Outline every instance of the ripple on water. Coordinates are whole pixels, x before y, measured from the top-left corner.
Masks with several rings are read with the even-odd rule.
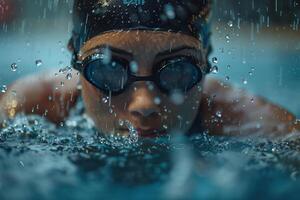
[[[266,139],[246,139],[226,137],[216,137],[205,134],[198,134],[189,138],[177,134],[156,139],[150,139],[115,137],[105,137],[94,128],[86,116],[73,114],[63,125],[58,127],[37,116],[27,116],[19,115],[12,121],[7,122],[7,126],[0,133],[0,180],[7,180],[4,184],[0,182],[0,199],[39,199],[47,197],[49,199],[61,198],[72,199],[107,197],[121,198],[125,194],[130,198],[138,199],[146,193],[151,198],[216,198],[221,197],[227,199],[247,196],[276,197],[276,198],[298,193],[300,161],[300,137],[270,141]]]

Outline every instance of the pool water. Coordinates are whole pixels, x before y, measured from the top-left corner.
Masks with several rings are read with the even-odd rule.
[[[300,136],[292,135],[271,141],[267,139],[261,138],[216,137],[201,133],[188,137],[178,133],[155,139],[146,139],[138,138],[134,140],[126,138],[106,137],[95,130],[87,117],[76,113],[77,106],[65,123],[57,127],[38,116],[24,116],[20,114],[13,120],[7,123],[6,127],[0,131],[0,200],[17,199],[111,199],[184,199],[235,199],[266,198],[279,199],[287,197],[291,199],[298,199],[300,182],[299,174],[300,164]]]

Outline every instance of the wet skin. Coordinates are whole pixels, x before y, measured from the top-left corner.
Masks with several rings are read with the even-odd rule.
[[[72,80],[66,80],[65,75],[54,76],[54,72],[30,76],[14,83],[6,94],[1,97],[0,104],[1,113],[0,118],[14,117],[16,113],[21,112],[43,115],[53,122],[58,123],[64,120],[68,115],[69,110],[74,106],[79,95],[83,97],[87,115],[94,121],[96,127],[105,133],[117,133],[126,134],[126,129],[118,124],[119,119],[130,121],[142,136],[154,135],[148,133],[163,133],[175,130],[184,133],[190,129],[193,123],[199,125],[199,132],[206,130],[211,134],[222,135],[243,135],[272,133],[271,136],[282,135],[300,130],[299,125],[293,115],[284,109],[269,102],[262,98],[254,96],[242,90],[237,89],[225,83],[207,77],[185,94],[183,103],[176,105],[169,96],[163,93],[154,85],[153,89],[149,89],[149,82],[135,82],[121,94],[117,96],[112,96],[110,102],[105,103],[101,100],[107,96],[90,84],[85,78],[74,71]],[[118,52],[112,51],[112,55],[131,61],[135,61],[138,65],[138,71],[133,75],[140,76],[150,76],[156,63],[174,56],[193,55],[205,65],[204,55],[206,50],[202,48],[201,42],[192,37],[177,33],[142,31],[129,31],[131,32],[108,33],[97,36],[88,41],[81,49],[80,56],[81,60],[94,53],[98,46],[105,44],[132,54],[132,56]],[[172,51],[182,46],[187,47],[177,51]],[[159,98],[161,103],[154,102],[155,98]],[[194,121],[200,117],[202,121]],[[199,50],[197,51],[190,49],[191,47]],[[82,89],[78,89],[79,82]],[[60,86],[63,81],[65,86]],[[166,52],[163,56],[160,52]],[[16,91],[15,95],[10,91]]]

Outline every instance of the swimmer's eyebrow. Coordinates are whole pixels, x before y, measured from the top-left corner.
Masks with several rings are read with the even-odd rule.
[[[194,53],[203,53],[198,48],[185,45],[184,45],[168,49],[161,52],[157,54],[156,53],[155,59],[161,57],[162,57],[175,53],[185,50],[192,50],[196,52]],[[108,48],[113,52],[119,54],[121,54],[128,57],[132,58],[134,57],[133,53],[129,52],[119,48],[117,48],[107,44],[101,44],[87,51],[87,53],[88,53],[97,49],[103,49]]]
[[[162,57],[175,53],[185,50],[192,50],[196,52],[194,53],[201,53],[201,52],[198,48],[185,45],[181,45],[183,46],[179,46],[175,48],[171,48],[167,50],[161,52],[156,55],[156,58],[161,57]]]
[[[97,46],[96,46],[93,48],[88,50],[86,53],[88,53],[95,50],[102,50],[107,48],[111,51],[115,53],[124,55],[128,57],[133,58],[133,53],[126,51],[122,49],[117,48],[107,44],[102,44]]]

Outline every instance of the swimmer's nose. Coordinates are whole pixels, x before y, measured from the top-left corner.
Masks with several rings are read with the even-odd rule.
[[[130,102],[128,106],[128,110],[132,116],[137,117],[145,117],[149,118],[149,117],[158,115],[159,111],[159,107],[154,102],[154,98],[155,98],[152,92],[147,89],[148,88],[143,87],[136,90],[132,96],[131,102]]]
[[[139,109],[134,109],[129,112],[134,116],[140,117],[138,116],[144,117],[148,117],[156,113],[159,113],[157,112],[156,111],[156,110],[152,108],[137,108]]]

